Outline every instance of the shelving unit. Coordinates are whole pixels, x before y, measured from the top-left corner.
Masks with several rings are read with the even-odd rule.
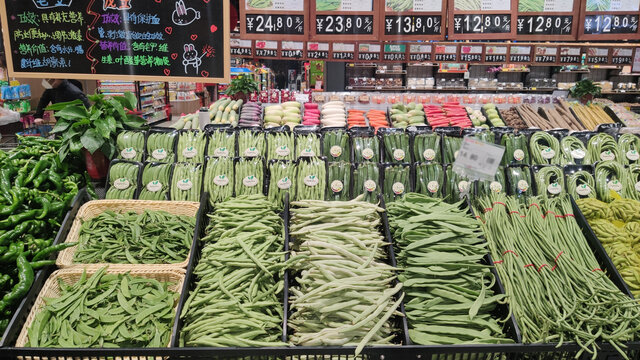
[[[168,95],[168,87],[166,82],[139,82],[117,81],[98,81],[98,89],[100,93],[110,96],[120,96],[127,92],[135,93],[138,100],[137,110],[140,116],[145,119],[148,123],[152,123],[167,120],[167,113],[166,109],[169,104]]]

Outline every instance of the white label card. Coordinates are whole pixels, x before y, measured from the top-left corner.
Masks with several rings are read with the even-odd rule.
[[[474,138],[468,136],[463,139],[462,144],[455,161],[453,165],[453,170],[462,177],[466,177],[472,180],[493,180],[500,164],[505,148],[494,144],[486,143]]]

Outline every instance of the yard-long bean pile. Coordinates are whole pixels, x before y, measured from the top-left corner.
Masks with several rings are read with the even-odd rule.
[[[530,142],[530,149],[532,164],[561,164],[562,160],[562,155],[559,141],[554,136],[542,131],[538,131],[531,135]]]
[[[288,325],[294,330],[289,340],[295,345],[308,346],[328,345],[343,346],[357,345],[355,355],[359,354],[365,345],[384,345],[394,343],[396,332],[389,320],[398,313],[397,309],[402,299],[393,297],[401,290],[402,284],[392,285],[395,279],[394,268],[384,262],[387,258],[384,238],[379,231],[381,220],[379,213],[385,211],[376,205],[360,201],[361,197],[349,202],[305,201],[292,203],[291,235],[293,241],[292,260],[301,259],[293,265],[298,274],[297,285],[290,288],[291,314]]]
[[[595,186],[598,198],[600,200],[607,202],[611,202],[613,198],[611,190],[621,196],[627,183],[627,174],[623,166],[617,162],[612,160],[610,161],[603,161],[598,163],[595,168]]]
[[[561,139],[560,145],[563,157],[562,164],[581,164],[586,155],[587,151],[586,147],[583,142],[579,139],[573,136],[566,136]]]
[[[624,165],[638,164],[640,159],[640,139],[637,135],[629,133],[625,133],[620,136],[618,140],[618,144],[620,156],[620,162]]]
[[[584,197],[592,198],[596,196],[595,188],[595,184],[594,177],[589,172],[584,170],[580,170],[568,175],[567,176],[566,191],[576,199]]]
[[[618,146],[615,140],[611,135],[604,133],[598,133],[589,139],[587,149],[587,153],[585,159],[585,163],[589,164],[593,164],[600,161],[616,161],[621,162],[622,160],[619,153]]]
[[[181,317],[184,323],[180,339],[180,346],[247,347],[270,346],[285,346],[281,341],[283,316],[282,303],[284,257],[284,226],[274,204],[261,195],[240,196],[219,204],[211,215],[203,241],[205,245],[199,262],[195,268],[196,284],[182,310]]]
[[[503,336],[502,325],[491,314],[504,295],[494,293],[492,287],[496,280],[488,265],[482,265],[482,259],[488,252],[478,224],[459,203],[451,204],[421,194],[409,193],[402,199],[388,205],[389,223],[397,250],[398,267],[403,270],[398,279],[403,283],[406,295],[405,308],[408,320],[410,338],[413,343],[424,345],[479,343],[508,343],[513,341]]]
[[[520,326],[524,342],[576,342],[581,348],[576,357],[585,352],[597,356],[597,342],[609,342],[619,351],[622,357],[627,358],[623,343],[637,338],[636,331],[640,326],[640,304],[632,300],[618,289],[602,270],[575,219],[568,195],[555,198],[529,198],[526,203],[517,198],[502,196],[481,197],[476,202],[477,213],[482,221],[482,227],[497,269],[506,291],[508,303]]]
[[[185,260],[190,250],[195,228],[195,217],[171,214],[164,211],[156,211],[146,210],[139,214],[135,212],[118,213],[111,211],[106,211],[82,224],[79,235],[78,246],[73,258],[74,263],[88,264],[97,263],[152,264],[179,263]]]

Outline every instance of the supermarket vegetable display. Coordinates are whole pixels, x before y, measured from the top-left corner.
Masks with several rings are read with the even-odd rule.
[[[585,145],[581,140],[574,136],[569,135],[564,137],[560,141],[560,145],[562,153],[563,159],[563,164],[578,164],[582,163],[587,153],[587,149]]]
[[[623,164],[624,162],[619,152],[618,144],[611,135],[604,133],[598,133],[591,137],[588,142],[587,149],[587,153],[584,161],[588,164],[594,164],[600,161],[617,161]]]
[[[152,163],[148,163],[143,167],[141,188],[138,199],[143,200],[167,200],[167,196],[169,191],[171,168],[172,164]]]
[[[133,199],[138,194],[136,194],[138,186],[138,177],[141,167],[139,163],[123,162],[118,162],[111,165],[109,172],[109,187],[106,193],[106,199]]]
[[[252,129],[241,129],[238,133],[238,155],[242,157],[251,158],[256,157],[265,156],[266,148],[264,134],[258,130]]]
[[[330,161],[350,161],[351,154],[350,139],[349,134],[342,128],[329,128],[322,131],[322,140],[323,156],[327,158]]]
[[[267,160],[277,159],[278,160],[295,160],[295,143],[293,134],[287,128],[273,128],[272,131],[267,131],[266,135],[267,155]]]
[[[575,342],[581,347],[575,356],[586,355],[597,357],[599,342],[606,342],[612,345],[623,358],[628,358],[623,343],[636,338],[635,331],[640,325],[640,305],[618,289],[603,271],[576,220],[568,195],[551,198],[530,198],[525,201],[502,195],[478,198],[474,204],[498,272],[506,290],[507,300],[521,330],[523,343],[556,343]],[[612,312],[619,316],[611,316]]]
[[[169,282],[156,280],[143,272],[111,273],[104,267],[94,273],[68,274],[58,271],[49,281],[51,285],[60,288],[43,305],[28,328],[28,339],[25,346],[30,347],[59,348],[127,348],[166,347],[169,343],[176,305],[179,295],[175,290],[168,290],[173,284]]]
[[[145,135],[143,132],[133,131],[122,131],[117,136],[116,141],[118,158],[133,161],[142,161],[145,147]]]
[[[613,200],[612,191],[620,195],[622,195],[627,182],[625,169],[621,164],[612,160],[607,161],[598,162],[595,168],[595,187],[598,199],[606,202],[610,202]]]
[[[265,128],[287,125],[291,128],[294,128],[302,122],[301,105],[299,102],[292,101],[279,104],[266,106],[264,109],[264,116]]]
[[[444,187],[445,183],[444,174],[444,170],[441,164],[435,163],[417,163],[415,166],[415,192],[432,197],[444,198]]]
[[[262,194],[264,177],[264,166],[262,158],[256,157],[258,158],[241,158],[235,162],[235,196]]]
[[[324,200],[325,196],[326,182],[326,165],[324,160],[317,158],[309,158],[307,159],[302,159],[298,162],[296,180],[296,194],[295,198],[298,200]]]
[[[204,163],[206,141],[205,132],[197,130],[192,131],[181,131],[179,134],[176,152],[177,152],[177,162]]]
[[[384,166],[383,177],[383,197],[386,204],[390,203],[404,197],[406,193],[411,191],[410,178],[410,168],[409,164],[388,164]]]
[[[235,179],[234,174],[234,159],[229,157],[222,157],[218,158],[208,158],[206,164],[204,175],[204,191],[209,193],[209,201],[212,206],[216,203],[226,201],[233,196],[234,184]]]
[[[174,147],[178,134],[175,132],[152,132],[148,135],[146,144],[147,156],[147,161],[162,162],[170,163],[175,160]]]
[[[389,128],[383,128],[377,134],[382,137],[382,139],[384,146],[384,161],[386,162],[401,163],[410,161],[411,157],[411,153],[409,145],[409,136],[403,129]]]
[[[576,199],[579,199],[584,197],[593,198],[596,196],[595,181],[593,175],[589,171],[583,170],[578,170],[566,175],[566,189],[568,193]]]
[[[555,166],[543,166],[545,167],[540,167],[534,170],[534,178],[537,190],[537,195],[543,197],[554,197],[565,192],[564,174],[562,168]]]
[[[207,155],[214,157],[234,157],[236,152],[236,134],[233,130],[225,128],[215,128],[208,132],[208,138]]]
[[[286,346],[281,340],[283,316],[282,293],[284,286],[283,271],[286,267],[283,242],[284,226],[275,204],[260,194],[234,198],[215,206],[202,240],[204,244],[199,261],[194,270],[194,286],[190,291],[181,313],[183,324],[180,333],[180,346],[243,347]]]
[[[627,199],[616,199],[609,203],[605,203],[596,199],[591,198],[575,200],[587,219],[591,228],[600,241],[622,277],[636,299],[640,296],[640,245],[638,245],[638,237],[640,226],[640,201]]]
[[[390,110],[389,110],[391,121],[394,127],[399,128],[406,128],[409,126],[413,126],[426,125],[425,120],[425,114],[424,109],[422,104],[418,104],[414,102],[412,102],[406,105],[402,104],[393,104]]]
[[[186,201],[199,202],[200,199],[203,175],[203,164],[179,163],[174,164],[174,165],[171,183],[170,200],[175,201]]]
[[[327,179],[326,200],[341,201],[346,201],[350,199],[351,189],[351,184],[352,168],[351,163],[343,161],[338,162],[328,162]]]
[[[353,182],[352,197],[360,195],[363,195],[362,200],[372,203],[378,203],[379,201],[378,196],[382,191],[380,187],[380,178],[379,167],[377,164],[369,162],[356,164],[355,170],[353,170]]]
[[[512,343],[503,333],[502,318],[496,318],[494,314],[499,302],[503,301],[505,295],[494,293],[496,277],[483,260],[488,252],[479,225],[460,203],[449,204],[422,194],[410,193],[400,200],[388,204],[389,225],[396,249],[398,268],[402,270],[399,278],[405,293],[405,308],[411,342],[421,345],[466,344],[470,343],[489,344]]]
[[[380,232],[381,217],[379,213],[385,211],[376,205],[363,202],[360,197],[355,200],[346,202],[304,201],[292,202],[290,235],[292,243],[292,266],[297,278],[296,284],[290,287],[289,301],[291,312],[288,323],[291,330],[289,339],[292,344],[299,346],[356,346],[355,355],[359,355],[365,346],[394,344],[398,342],[391,317],[400,316],[399,307],[403,297],[400,292],[402,284],[395,284],[395,268],[387,264],[388,258],[386,250],[389,246]]]
[[[439,134],[434,133],[429,130],[421,130],[419,129],[412,132],[413,140],[413,160],[420,162],[441,162],[441,157],[440,144],[441,138]]]
[[[73,255],[73,263],[80,264],[110,263],[115,264],[165,264],[180,263],[185,261],[190,250],[193,239],[195,226],[195,216],[176,215],[163,211],[146,210],[140,213],[132,211],[124,212],[118,212],[107,210],[94,217],[83,222],[79,231],[77,247]]]
[[[269,201],[281,208],[283,207],[286,194],[289,194],[290,199],[293,199],[296,192],[296,180],[297,166],[295,162],[291,161],[271,161],[268,166],[270,179],[268,193],[268,197]]]

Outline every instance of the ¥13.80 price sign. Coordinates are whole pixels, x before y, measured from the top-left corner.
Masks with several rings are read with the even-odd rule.
[[[303,0],[240,0],[240,30],[242,39],[254,39],[292,41],[306,40],[308,37],[308,2]]]
[[[376,7],[381,0],[314,0],[309,1],[310,11],[310,38],[313,40],[373,40],[377,38],[378,31],[377,27],[378,17],[378,10]]]
[[[443,40],[445,36],[445,27],[443,13],[443,9],[446,9],[446,4],[444,0],[380,0],[381,14],[385,18],[379,23],[381,27],[380,33],[383,40]]]

